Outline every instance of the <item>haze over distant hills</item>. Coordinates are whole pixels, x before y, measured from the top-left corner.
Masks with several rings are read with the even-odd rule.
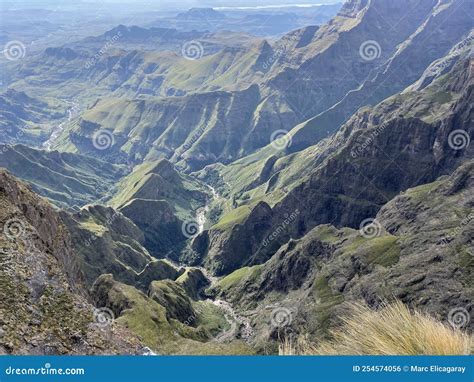
[[[277,7],[288,6],[307,6],[321,4],[329,4],[340,3],[340,0],[272,0],[241,0],[237,1],[231,0],[210,0],[206,1],[188,0],[180,0],[170,1],[166,0],[154,3],[143,1],[121,0],[104,0],[103,3],[110,4],[117,6],[128,6],[133,5],[137,8],[148,7],[154,7],[155,9],[166,8],[170,8],[174,10],[179,9],[187,9],[195,7],[228,7],[233,8],[244,7],[279,6]],[[27,8],[37,8],[46,9],[51,8],[55,9],[60,8],[69,8],[91,6],[91,2],[84,0],[77,1],[73,3],[65,2],[61,0],[32,0],[8,1],[3,2],[5,9],[14,8],[18,9]]]
[[[1,353],[28,354],[86,354],[107,352],[122,354],[277,354],[283,343],[309,342],[312,348],[333,340],[333,333],[350,313],[351,302],[361,303],[376,311],[385,303],[397,300],[426,314],[460,335],[472,340],[474,284],[473,168],[474,4],[468,0],[350,0],[343,3],[316,7],[252,8],[252,2],[222,2],[170,12],[149,12],[133,7],[135,13],[99,14],[95,21],[87,9],[80,10],[88,22],[82,24],[66,9],[38,11],[43,22],[34,33],[26,28],[32,10],[7,10],[8,15],[24,15],[2,29],[0,116],[0,198],[1,247],[11,265],[0,268]]]

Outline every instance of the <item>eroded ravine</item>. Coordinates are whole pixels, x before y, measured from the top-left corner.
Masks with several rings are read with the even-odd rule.
[[[214,299],[208,298],[204,301],[210,302],[221,310],[230,327],[226,330],[220,333],[213,338],[213,341],[222,342],[229,342],[237,338],[239,338],[245,341],[250,339],[253,333],[252,325],[249,319],[238,314],[230,302],[222,299]],[[206,214],[210,211],[210,205],[221,197],[212,186],[207,185],[213,197],[207,202],[205,206],[196,211],[196,221],[199,227],[199,233],[203,233],[207,220]],[[218,286],[219,278],[212,275],[206,268],[199,266],[192,267],[201,271],[205,277],[209,280],[210,284],[207,288],[212,289]],[[175,264],[175,266],[186,266],[183,264]]]

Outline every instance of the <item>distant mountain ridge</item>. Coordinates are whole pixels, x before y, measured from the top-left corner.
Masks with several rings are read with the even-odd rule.
[[[45,50],[7,65],[12,72],[8,91],[0,95],[1,132],[0,169],[0,221],[5,228],[0,236],[0,261],[13,261],[15,272],[0,266],[0,293],[9,304],[1,304],[0,353],[19,353],[222,354],[278,354],[281,345],[309,341],[309,347],[330,340],[355,301],[374,311],[394,299],[471,338],[474,321],[453,322],[453,312],[461,311],[464,317],[474,316],[472,196],[474,185],[474,60],[473,1],[462,0],[349,0],[328,24],[308,26],[268,40],[233,32],[205,32],[172,26],[149,28],[121,25],[103,34]],[[169,20],[191,26],[207,16],[223,23],[247,19],[252,26],[260,14],[193,9]],[[96,321],[99,313],[109,317],[110,335]],[[275,10],[271,20],[285,17]]]
[[[114,149],[126,157],[139,150],[141,158],[153,160],[163,156],[191,171],[197,170],[214,162],[228,163],[252,153],[270,143],[273,131],[291,131],[292,144],[287,151],[298,151],[314,144],[333,133],[359,108],[368,104],[374,104],[403,89],[417,79],[432,61],[444,55],[471,30],[467,11],[473,6],[466,2],[458,3],[449,2],[438,9],[436,1],[425,0],[408,18],[403,18],[404,8],[413,5],[408,1],[387,7],[384,2],[356,3],[346,5],[332,23],[313,32],[310,43],[305,35],[292,35],[297,41],[287,38],[273,46],[264,42],[249,50],[226,50],[186,66],[183,70],[198,69],[192,77],[174,72],[176,66],[171,64],[165,75],[150,74],[140,80],[148,89],[167,88],[165,95],[179,96],[180,100],[169,98],[151,98],[138,101],[118,100],[112,106],[106,99],[84,115],[84,127],[93,122],[99,128],[118,130],[109,121],[126,118],[136,121],[134,129],[127,128],[127,134],[141,137],[124,153],[118,144]],[[381,58],[366,62],[360,55],[359,48],[367,38],[378,40]],[[400,20],[399,29],[380,37],[377,22],[383,22],[387,26]],[[71,133],[78,142],[89,140],[88,129],[80,126]],[[130,69],[138,67],[142,59],[133,54],[124,64]],[[175,134],[167,129],[169,117],[181,132],[186,128],[187,134]],[[438,25],[453,25],[440,42]],[[233,117],[225,124],[232,127],[230,135],[223,135],[221,123],[229,117]],[[392,19],[378,21],[380,12],[389,14]],[[123,133],[117,130],[117,140],[124,141]],[[207,66],[220,65],[211,74]],[[422,45],[431,45],[429,52],[422,49]],[[217,141],[220,145],[209,147],[209,142]],[[287,54],[282,45],[291,44]],[[123,72],[117,71],[113,77],[120,78]],[[240,139],[232,137],[237,128]],[[129,89],[141,89],[134,86],[124,85]],[[171,154],[185,152],[185,157]],[[85,146],[79,149],[94,153]],[[175,120],[176,110],[182,110]],[[189,85],[189,91],[180,91]],[[149,151],[150,145],[158,148]],[[155,125],[151,130],[150,121]]]

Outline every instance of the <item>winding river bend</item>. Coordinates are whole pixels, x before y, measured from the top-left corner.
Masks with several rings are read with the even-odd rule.
[[[238,314],[230,302],[220,299],[207,299],[206,301],[213,304],[220,309],[229,325],[229,329],[222,332],[215,336],[212,340],[219,342],[228,342],[238,337],[245,341],[250,339],[253,334],[253,330],[249,319]],[[212,186],[208,186],[209,190],[211,191],[212,197],[206,204],[205,206],[197,210],[195,219],[199,228],[198,232],[203,233],[207,220],[207,213],[209,212],[211,203],[221,197]],[[209,272],[206,268],[198,266],[193,266],[194,269],[199,269],[210,282],[210,288],[217,286],[219,279],[211,274]],[[187,266],[184,264],[178,264],[169,260],[167,260],[177,267]]]
[[[57,126],[52,129],[49,139],[43,143],[42,148],[47,151],[51,151],[53,147],[57,140],[64,130],[66,123],[71,122],[73,118],[75,113],[79,110],[80,106],[77,102],[71,101],[61,100],[68,104],[73,105],[67,110],[68,114],[67,120],[64,121]]]
[[[207,186],[211,192],[212,196],[212,198],[208,201],[204,207],[198,209],[196,213],[196,217],[195,219],[198,225],[198,233],[202,233],[204,230],[207,219],[206,215],[209,212],[211,203],[220,198],[220,196],[217,192],[214,187],[207,185]]]

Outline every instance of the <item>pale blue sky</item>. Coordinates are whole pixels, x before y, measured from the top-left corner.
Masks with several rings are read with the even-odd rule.
[[[76,0],[72,3],[71,0],[2,0],[2,3],[8,7],[13,5],[15,8],[34,7],[52,7],[60,5],[74,6],[74,4],[80,5],[89,4],[91,5],[103,3],[119,3],[131,5],[138,7],[143,4],[151,4],[156,8],[162,7],[167,8],[174,7],[178,8],[195,7],[229,7],[274,5],[291,4],[324,4],[337,3],[344,0]]]

